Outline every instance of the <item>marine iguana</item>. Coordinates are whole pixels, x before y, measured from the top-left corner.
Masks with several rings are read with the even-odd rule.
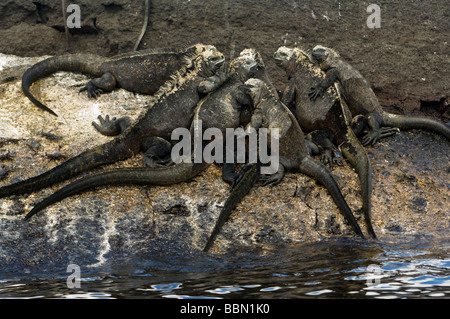
[[[314,100],[335,82],[339,82],[342,87],[343,96],[353,116],[356,117],[354,121],[359,130],[367,126],[369,130],[362,140],[364,145],[374,144],[382,137],[393,133],[387,130],[381,131],[379,128],[384,126],[403,129],[423,129],[435,131],[450,139],[450,128],[443,123],[437,120],[421,117],[398,115],[385,112],[382,108],[368,81],[361,75],[359,71],[343,60],[337,52],[332,49],[318,45],[313,50],[312,55],[319,63],[322,70],[326,72],[326,78],[318,84],[312,87],[310,93],[311,100]]]
[[[282,102],[288,106],[295,104],[296,112],[296,117],[301,127],[310,139],[317,144],[322,151],[322,161],[332,167],[335,145],[339,145],[343,155],[347,158],[358,174],[362,192],[363,213],[368,231],[372,237],[376,237],[370,221],[372,184],[371,173],[371,164],[366,152],[350,126],[351,114],[347,107],[340,97],[334,86],[330,86],[317,100],[311,101],[308,94],[310,87],[325,77],[325,75],[307,52],[299,48],[280,47],[274,54],[274,59],[277,65],[284,69],[290,82],[283,94]]]
[[[202,82],[211,92],[197,104],[192,122],[202,120],[202,129],[214,127],[224,131],[228,128],[237,127],[241,121],[241,113],[243,109],[251,106],[251,100],[238,89],[243,83],[258,67],[258,63],[250,57],[241,57],[232,61],[229,72],[219,73]],[[182,163],[167,167],[151,168],[137,168],[117,169],[87,176],[69,184],[56,192],[39,203],[25,216],[26,220],[50,205],[72,195],[91,189],[102,186],[134,184],[132,185],[168,185],[188,180],[197,175],[207,167],[208,163]],[[231,195],[228,201],[236,203],[251,189],[241,183]],[[221,86],[213,90],[213,86],[207,84],[215,83]],[[225,210],[234,209],[233,205],[227,204]],[[195,125],[191,124],[191,132]]]
[[[161,87],[155,95],[155,102],[149,106],[145,114],[141,115],[135,125],[126,128],[124,132],[111,141],[92,148],[40,175],[23,181],[0,188],[0,198],[33,192],[65,180],[93,168],[123,160],[157,145],[169,143],[172,131],[176,128],[184,127],[189,129],[196,106],[201,97],[199,91],[204,91],[204,85],[224,62],[224,56],[213,46],[203,46],[202,52],[197,56],[189,59],[189,63],[173,74],[170,80]]]
[[[105,92],[112,91],[116,86],[132,92],[153,95],[168,80],[173,73],[178,70],[186,63],[186,59],[191,59],[200,54],[209,46],[201,44],[196,44],[180,49],[151,49],[121,54],[110,58],[103,57],[93,54],[74,54],[51,57],[36,64],[26,70],[22,77],[22,89],[24,94],[38,107],[56,116],[56,113],[36,99],[30,91],[31,84],[36,81],[58,71],[68,71],[85,73],[94,76],[80,91],[87,91],[88,97],[96,97]]]
[[[256,183],[260,176],[260,162],[254,163],[246,163],[242,169],[235,173],[236,163],[224,164],[223,169],[222,178],[232,185],[231,193],[224,205],[217,219],[216,224],[204,249],[206,253],[212,246],[216,237],[220,232],[224,224],[232,212],[231,206],[234,208],[237,204],[250,190]],[[243,50],[240,54],[240,58],[248,61],[254,59],[257,63],[256,67],[252,67],[253,71],[249,75],[262,81],[268,86],[274,98],[278,99],[278,95],[275,88],[269,78],[263,61],[259,53],[253,48]],[[241,113],[241,125],[245,125],[247,129],[260,127],[263,119],[260,110],[256,110],[250,117],[244,112]],[[270,178],[266,178],[262,184],[263,186],[274,183]],[[307,147],[311,149],[317,148],[314,143],[308,143]],[[245,97],[240,96],[239,100],[245,100]],[[248,104],[249,102],[245,101],[240,103]],[[241,87],[242,91],[245,91],[245,87]],[[249,101],[253,105],[253,100]]]
[[[221,229],[229,217],[236,206],[247,193],[251,190],[258,180],[260,176],[260,162],[245,164],[242,169],[235,173],[236,162],[223,164],[222,179],[231,184],[231,192],[218,216],[215,226],[204,248],[205,252],[209,251]],[[265,82],[271,89],[273,94],[277,94],[267,74],[265,65],[259,53],[253,48],[243,49],[238,58],[236,58],[234,63],[238,63],[242,65],[239,79],[244,82],[250,78],[256,78]],[[242,86],[237,82],[233,92],[237,103],[234,103],[235,107],[231,108],[222,108],[231,111],[237,107],[249,105],[253,106],[253,101],[244,91]],[[248,127],[253,123],[255,128],[260,126],[259,119],[252,115],[253,110],[247,114],[248,108],[241,111],[240,124]],[[265,185],[271,181],[267,181],[262,184]]]
[[[277,98],[273,91],[266,83],[259,79],[252,79],[247,80],[243,89],[251,96],[254,104],[254,114],[250,125],[255,129],[260,128],[253,126],[255,122],[261,127],[279,129],[279,170],[269,178],[269,182],[275,184],[280,182],[284,176],[286,171],[301,172],[312,177],[327,188],[341,212],[349,222],[352,228],[359,236],[364,237],[360,228],[355,219],[330,171],[325,165],[311,157],[308,153],[305,141],[305,137],[296,119],[286,106]]]

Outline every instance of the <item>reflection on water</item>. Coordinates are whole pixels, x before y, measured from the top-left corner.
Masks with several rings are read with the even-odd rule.
[[[376,242],[370,243],[346,239],[275,248],[273,252],[245,251],[236,251],[228,255],[215,255],[199,253],[189,253],[178,256],[139,256],[132,260],[117,260],[108,262],[96,268],[85,269],[81,266],[81,280],[79,289],[68,289],[67,278],[70,274],[60,271],[21,274],[15,271],[13,275],[5,270],[0,270],[0,298],[9,298],[187,298],[373,298],[450,298],[450,260],[448,252],[449,243],[442,242],[425,245],[423,243],[411,242],[405,244]]]

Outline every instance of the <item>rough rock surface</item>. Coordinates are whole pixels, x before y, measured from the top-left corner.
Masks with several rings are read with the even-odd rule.
[[[207,171],[189,182],[167,187],[109,187],[74,196],[52,206],[27,222],[22,221],[24,214],[41,199],[62,186],[57,185],[27,196],[12,197],[0,200],[0,266],[32,267],[36,265],[77,262],[86,265],[95,265],[109,258],[121,258],[133,254],[199,250],[204,246],[228,193],[228,186],[220,179],[220,167],[210,166]],[[0,85],[0,186],[37,175],[92,146],[105,142],[108,138],[97,133],[90,123],[101,114],[138,116],[151,97],[117,90],[90,101],[85,94],[78,94],[78,89],[89,79],[84,75],[60,72],[39,82],[31,88],[36,95],[60,115],[55,117],[37,108],[21,92],[20,79]],[[409,131],[383,140],[374,147],[367,148],[373,167],[373,226],[380,239],[414,236],[429,240],[447,238],[450,224],[449,142],[440,136],[420,131]],[[282,183],[273,187],[255,187],[235,210],[218,237],[212,251],[218,253],[232,250],[239,247],[267,248],[274,244],[315,241],[332,236],[354,236],[328,193],[311,179],[300,174],[287,174]],[[351,208],[356,212],[361,206],[357,176],[345,162],[343,166],[335,168],[334,174]],[[41,58],[23,58],[0,54],[0,78],[38,62]],[[111,165],[106,168],[141,166],[141,156],[137,155],[132,159]],[[357,213],[357,217],[362,226],[361,215]]]

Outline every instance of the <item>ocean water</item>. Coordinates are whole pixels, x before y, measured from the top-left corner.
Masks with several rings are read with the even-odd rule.
[[[69,269],[64,264],[59,268],[46,269],[41,266],[37,272],[0,269],[0,298],[56,298],[81,299],[112,298],[193,299],[213,298],[218,299],[272,298],[291,299],[314,298],[403,299],[432,298],[450,298],[450,241],[428,241],[422,238],[399,242],[365,241],[354,239],[335,239],[312,243],[271,247],[263,251],[256,249],[242,248],[224,255],[189,252],[174,255],[136,256],[122,260],[107,260],[97,266],[89,268]]]

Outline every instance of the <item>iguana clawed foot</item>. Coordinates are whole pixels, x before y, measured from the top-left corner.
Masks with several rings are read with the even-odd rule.
[[[87,94],[89,98],[96,98],[102,94],[103,92],[103,90],[99,88],[96,87],[92,82],[93,81],[89,81],[84,87],[79,90],[79,92],[87,91]]]
[[[338,149],[336,149],[338,148],[334,149],[332,153],[333,153],[333,160],[332,158],[333,164],[339,165],[337,166],[342,166],[343,164],[343,156],[342,152]]]
[[[237,172],[235,172],[236,164],[228,164],[224,163],[222,171],[222,179],[226,182],[231,184],[231,190],[237,185],[245,174],[248,169],[251,169],[252,164],[243,165]],[[285,175],[285,170],[281,164],[278,171],[272,175],[259,177],[262,182],[262,186],[266,186],[269,185],[273,186],[279,184],[283,179]]]
[[[372,130],[368,132],[362,137],[361,141],[364,146],[371,145],[373,146],[380,138],[380,131],[378,130]]]
[[[400,131],[398,128],[383,127],[378,130],[374,131],[370,131],[365,134],[362,138],[361,141],[364,146],[370,145],[373,146],[378,141],[383,138],[389,137],[396,134]]]
[[[343,157],[342,153],[339,149],[335,147],[331,148],[325,148],[319,147],[320,160],[322,163],[330,168],[330,170],[333,170],[334,165],[342,166],[343,164]]]
[[[334,158],[332,150],[327,148],[327,149],[322,150],[322,153],[320,157],[320,161],[325,165],[330,166],[328,167],[332,170],[333,168]]]
[[[361,141],[364,146],[371,145],[373,146],[377,141],[383,138],[389,137],[396,134],[401,131],[396,127],[380,127],[380,125],[375,123],[373,117],[359,114],[352,119],[351,126],[354,133],[358,136],[362,135]]]
[[[233,72],[228,72],[229,64],[226,62],[224,62],[221,67],[216,73],[215,75],[209,77],[200,83],[198,87],[198,91],[203,94],[205,94],[209,93],[213,91],[219,87],[231,76]]]
[[[262,182],[262,186],[264,186],[269,185],[274,186],[280,183],[284,177],[285,175],[285,170],[283,165],[279,165],[279,170],[275,173],[271,175],[263,177],[261,177]]]
[[[108,114],[104,119],[100,114],[98,118],[100,125],[93,121],[92,124],[99,133],[106,136],[116,136],[120,134],[129,126],[130,126],[130,121],[129,117],[123,117],[118,119],[114,116],[111,120]]]
[[[309,96],[311,100],[315,101],[318,97],[322,97],[324,93],[324,89],[320,86],[318,85],[319,86],[312,87],[309,92],[308,95]]]

